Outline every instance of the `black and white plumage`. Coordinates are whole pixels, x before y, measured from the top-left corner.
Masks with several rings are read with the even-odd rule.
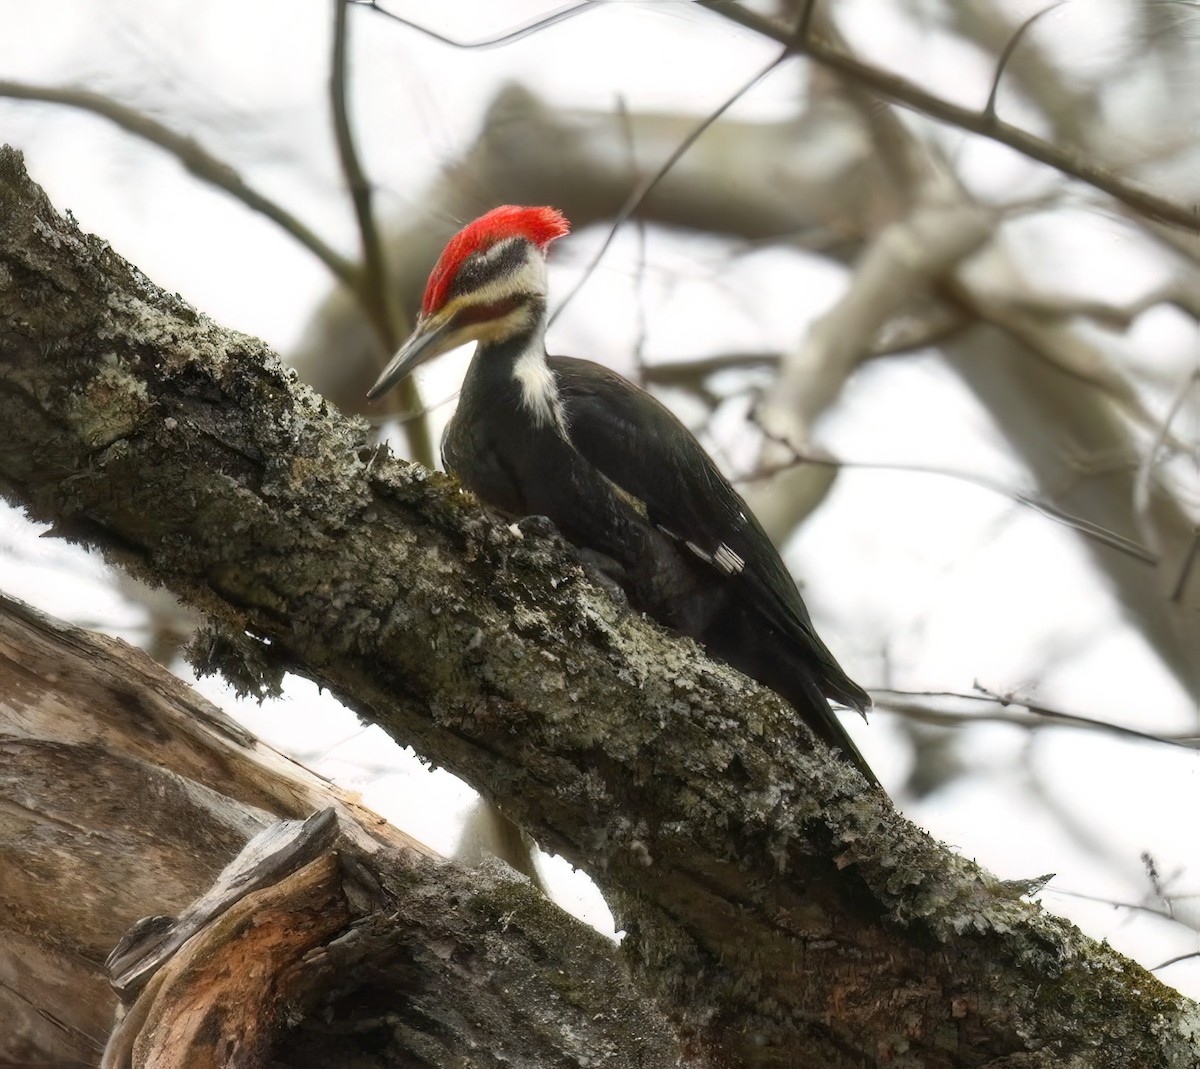
[[[445,466],[486,503],[513,517],[545,515],[625,590],[632,604],[666,625],[701,641],[708,651],[776,691],[796,708],[815,735],[855,764],[872,785],[878,781],[828,705],[830,699],[864,712],[870,697],[845,674],[818,635],[795,584],[762,527],[695,438],[664,405],[617,374],[591,361],[546,355],[543,341],[546,319],[545,251],[550,242],[567,232],[567,222],[554,209],[507,207],[486,214],[454,237],[433,269],[416,329],[368,394],[377,398],[427,359],[472,340],[479,343],[442,445]]]

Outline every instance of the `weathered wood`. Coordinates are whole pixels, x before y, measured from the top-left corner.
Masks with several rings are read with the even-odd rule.
[[[112,986],[124,1003],[130,1003],[159,968],[175,956],[181,946],[244,897],[271,886],[303,864],[330,849],[337,834],[336,812],[328,807],[304,821],[284,821],[270,826],[254,837],[218,876],[211,888],[189,906],[182,916],[164,926],[158,923],[163,918],[149,918],[151,925],[141,922],[125,934],[106,960],[105,969]]]
[[[145,991],[116,1030],[100,1069],[249,1069],[268,1064],[291,1003],[298,998],[303,969],[297,969],[306,954],[317,949],[350,921],[352,914],[342,891],[337,855],[327,853],[290,874],[222,906],[162,966],[161,978]],[[125,1036],[122,1026],[136,1022],[136,1037]],[[257,884],[262,873],[249,877]],[[149,1001],[144,1011],[137,1003]],[[129,1060],[120,1057],[129,1049]]]
[[[112,967],[123,990],[138,996],[112,1044],[109,1065],[209,1065],[211,1028],[218,1023],[237,1039],[238,1064],[257,1065],[269,1047],[282,1065],[408,1066],[418,1054],[431,1066],[458,1067],[463,1049],[523,1051],[536,1064],[583,1065],[596,1050],[608,1050],[613,1064],[662,1069],[675,1064],[675,1044],[659,1016],[633,991],[611,943],[554,908],[525,880],[498,863],[473,870],[438,858],[333,786],[264,746],[150,659],[126,644],[54,621],[18,602],[0,599],[0,1066],[95,1066],[104,1047],[117,1005],[100,963],[120,940]],[[141,914],[154,914],[154,922],[121,937]],[[307,822],[275,823],[317,811]]]

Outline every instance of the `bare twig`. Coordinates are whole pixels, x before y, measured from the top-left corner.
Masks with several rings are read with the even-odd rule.
[[[985,112],[979,112],[940,98],[903,77],[867,64],[813,36],[796,43],[793,31],[744,7],[724,0],[698,0],[698,4],[736,23],[782,43],[790,43],[812,59],[904,106],[934,119],[1009,146],[1024,155],[1106,193],[1148,218],[1194,231],[1200,223],[1200,212],[1195,205],[1184,205],[1131,184],[1108,169],[1083,158],[1079,152],[1055,145]]]
[[[1123,310],[1093,302],[1066,303],[1055,313],[1050,299],[1024,295],[1014,299],[998,299],[958,279],[950,279],[941,288],[941,295],[960,307],[960,311],[971,314],[979,321],[990,324],[1018,341],[1024,353],[1043,361],[1086,386],[1102,393],[1136,423],[1146,428],[1157,428],[1159,422],[1148,408],[1142,395],[1122,371],[1106,359],[1098,346],[1072,327],[1068,320],[1071,315],[1100,311],[1102,321],[1115,324]],[[1168,436],[1166,443],[1177,450],[1185,447],[1175,436]],[[1136,315],[1136,304],[1125,310]],[[1104,310],[1108,312],[1107,320],[1102,319]]]
[[[1200,369],[1193,369],[1185,378],[1177,390],[1152,442],[1139,465],[1133,488],[1133,511],[1143,535],[1155,551],[1161,553],[1162,547],[1154,544],[1157,540],[1155,526],[1151,521],[1151,485],[1155,463],[1160,451],[1170,436],[1172,424],[1180,412],[1189,393],[1200,385]]]
[[[1126,909],[1132,911],[1143,912],[1167,920],[1182,924],[1169,912],[1161,908],[1141,903],[1135,903],[1112,899],[1104,896],[1052,887],[1047,892],[1084,901],[1110,906],[1115,909]]]
[[[351,196],[359,231],[363,263],[361,293],[362,303],[387,353],[394,351],[397,341],[387,295],[387,270],[373,211],[373,190],[360,162],[351,127],[347,86],[348,10],[351,0],[334,0],[334,30],[331,63],[330,91],[335,139],[344,176]]]
[[[1186,314],[1194,314],[1181,298],[1181,285],[1177,282],[1169,282],[1146,293],[1142,296],[1125,304],[1054,294],[1027,293],[1011,300],[1015,306],[1031,314],[1050,319],[1062,319],[1076,317],[1091,319],[1101,326],[1118,331],[1128,330],[1132,323],[1145,312],[1162,304],[1171,304]]]
[[[186,169],[197,177],[227,192],[248,207],[272,220],[317,257],[345,285],[357,292],[360,284],[360,268],[328,245],[301,221],[281,206],[250,187],[230,165],[215,157],[191,138],[177,133],[156,120],[103,95],[84,90],[32,85],[0,80],[0,97],[39,101],[67,106],[101,116],[128,132],[157,145],[175,157]]]
[[[380,341],[381,352],[385,359],[396,350],[398,317],[389,284],[385,257],[374,215],[372,185],[362,166],[351,127],[347,68],[348,38],[348,11],[352,0],[334,0],[334,28],[330,75],[330,92],[334,133],[341,165],[353,204],[359,232],[363,264],[355,294]],[[402,422],[401,426],[412,456],[427,467],[433,467],[436,461],[431,432],[423,414],[422,402],[416,382],[410,378],[401,384],[397,400],[405,410],[418,413],[417,417]]]
[[[1021,35],[1021,64],[1013,70],[1010,65],[1004,67],[1005,78],[1018,84],[1026,99],[1038,107],[1051,132],[1047,136],[1052,140],[1078,143],[1087,132],[1100,107],[1099,95],[1076,83],[1066,74],[1060,61],[1050,56],[1046,48]],[[1019,13],[1015,5],[997,4],[990,0],[962,0],[945,8],[946,26],[964,39],[977,45],[986,55],[997,55],[1015,47],[1015,38],[1021,33]]]
[[[635,308],[635,332],[632,349],[638,384],[644,388],[647,382],[647,365],[645,357],[645,345],[648,334],[648,326],[644,296],[646,268],[646,228],[644,220],[640,219],[635,221],[636,259],[632,283]],[[639,170],[636,146],[628,105],[624,95],[618,95],[617,110],[624,136],[632,181],[636,182]]]
[[[1150,971],[1155,972],[1174,964],[1195,958],[1200,957],[1200,952],[1194,951],[1167,959],[1154,966],[1150,967]]]
[[[730,371],[750,371],[777,367],[782,357],[777,351],[724,353],[700,359],[646,364],[642,370],[646,383],[684,390],[714,402],[718,399],[706,385],[709,378]]]
[[[1195,529],[1193,533],[1191,543],[1183,561],[1180,566],[1176,580],[1172,585],[1167,599],[1173,603],[1179,603],[1182,598],[1193,568],[1200,555],[1200,529]]]
[[[802,450],[780,438],[773,438],[764,431],[771,440],[790,451],[792,458],[788,463],[750,474],[745,481],[769,478],[778,472],[802,464],[811,464],[840,469],[863,469],[901,471],[939,476],[959,480],[999,494],[1079,533],[1145,564],[1156,565],[1159,558],[1150,550],[1138,543],[1081,517],[1075,516],[1048,502],[981,475],[924,465],[884,462],[848,461],[811,450]]]
[[[992,121],[996,121],[996,102],[1003,75],[1008,63],[1024,35],[1035,22],[1051,11],[1062,5],[1066,0],[1059,1],[1033,14],[1021,24],[1011,36],[998,59],[992,85],[983,114]]]
[[[585,0],[558,8],[546,14],[493,36],[472,41],[460,41],[446,36],[419,23],[396,14],[380,6],[377,0],[346,0],[356,6],[365,7],[391,20],[399,23],[439,42],[458,49],[469,50],[479,50],[507,45],[513,43],[551,26],[592,9],[597,5],[591,0]]]
[[[706,384],[711,377],[730,371],[748,371],[777,368],[784,358],[778,351],[747,351],[717,354],[710,357],[646,364],[643,371],[646,382],[685,390],[707,399],[717,399]],[[868,351],[867,356],[872,359],[898,355],[934,346],[954,336],[967,325],[965,320],[954,311],[938,307],[925,316],[913,317],[886,325]]]
[[[1189,750],[1200,749],[1200,741],[1191,736],[1172,736],[1146,732],[1083,715],[1068,713],[1040,703],[1014,696],[1000,695],[981,687],[978,693],[947,691],[912,691],[887,688],[868,688],[879,708],[891,708],[904,715],[912,715],[918,708],[920,720],[944,725],[986,722],[998,722],[1030,728],[1053,727],[1057,726],[1099,731],[1137,740],[1151,742]],[[937,709],[925,703],[927,699],[982,703],[994,708],[991,713],[976,714]],[[1027,716],[1014,711],[1013,707],[1025,710]]]
[[[806,42],[809,37],[817,2],[817,0],[803,0],[803,9],[800,16],[800,20],[796,30],[795,36],[798,42]]]
[[[791,45],[786,45],[780,54],[737,89],[718,107],[693,128],[660,166],[635,189],[615,218],[605,239],[578,281],[561,302],[550,317],[550,325],[554,322],[590,278],[621,227],[637,210],[651,191],[707,129],[713,125],[729,108],[764,79],[794,53]]]

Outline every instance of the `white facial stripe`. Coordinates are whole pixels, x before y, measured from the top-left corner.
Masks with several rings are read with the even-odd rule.
[[[531,338],[530,347],[516,359],[513,370],[520,386],[522,403],[537,424],[554,424],[561,430],[565,429],[564,411],[554,376],[546,362],[540,332]],[[541,251],[523,241],[525,252],[519,265],[509,273],[492,278],[479,287],[452,300],[446,306],[447,312],[483,305],[501,305],[513,297],[526,295],[544,298],[546,293],[546,263]],[[508,313],[489,320],[467,324],[454,332],[454,345],[463,344],[469,341],[499,342],[529,328],[532,312],[529,303],[524,303]],[[508,239],[479,254],[482,260],[490,260],[511,251],[511,244],[522,239]]]
[[[526,245],[526,251],[521,264],[515,271],[493,278],[478,288],[456,299],[453,303],[461,301],[465,305],[490,304],[497,303],[515,294],[528,294],[545,297],[547,284],[546,265],[543,256],[531,246]],[[485,260],[494,259],[505,252],[516,238],[498,244],[478,255]]]
[[[520,385],[522,403],[529,411],[537,424],[553,423],[561,429],[565,427],[563,408],[553,373],[546,362],[540,338],[535,338],[531,346],[515,362],[513,370]]]

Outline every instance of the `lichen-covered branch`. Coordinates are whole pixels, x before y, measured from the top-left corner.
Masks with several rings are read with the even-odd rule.
[[[365,448],[362,425],[344,420],[253,340],[221,329],[151,284],[102,244],[59,218],[9,150],[0,157],[0,487],[32,513],[207,609],[231,639],[214,644],[261,676],[287,669],[315,678],[398,739],[477,786],[548,847],[591,872],[613,904],[636,976],[675,1021],[694,1064],[838,1068],[906,1058],[924,1065],[1094,1065],[1098,1049],[1117,1064],[1170,1065],[1197,1059],[1193,1006],[1146,973],[930,840],[841,762],[832,761],[782,701],[613,602],[590,584],[555,540],[525,535],[491,519],[452,480]]]

